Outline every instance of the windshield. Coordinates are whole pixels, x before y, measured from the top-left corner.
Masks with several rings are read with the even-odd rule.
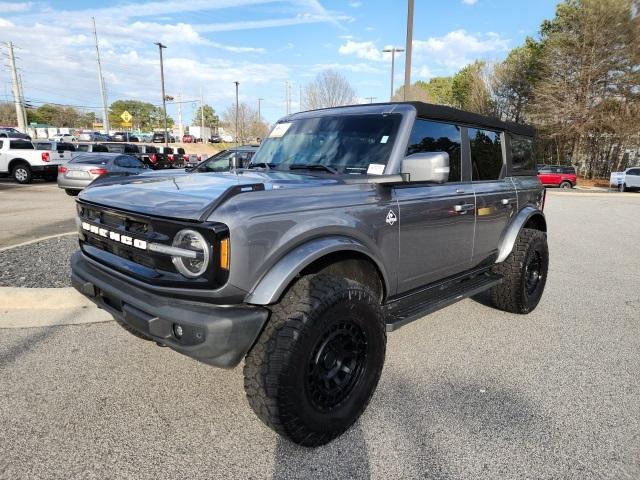
[[[328,171],[351,174],[382,173],[387,162],[402,118],[400,114],[369,114],[365,115],[348,115],[328,116],[295,120],[278,123],[271,132],[251,161],[251,165],[260,166],[264,165],[281,170],[319,167]]]

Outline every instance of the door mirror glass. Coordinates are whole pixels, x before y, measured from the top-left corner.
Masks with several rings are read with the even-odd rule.
[[[402,162],[401,173],[408,176],[408,182],[423,182],[444,183],[448,181],[450,169],[448,152],[418,152],[405,157]]]

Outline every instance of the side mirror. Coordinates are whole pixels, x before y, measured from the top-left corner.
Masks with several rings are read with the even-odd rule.
[[[229,169],[231,170],[240,169],[244,167],[244,162],[242,158],[238,155],[233,155],[229,160]]]
[[[448,180],[450,170],[449,155],[445,152],[439,151],[437,152],[422,152],[411,154],[403,159],[401,169],[401,174],[408,177],[408,181],[413,182],[423,182],[444,183]]]

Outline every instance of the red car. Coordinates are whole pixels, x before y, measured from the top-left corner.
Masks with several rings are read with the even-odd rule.
[[[193,135],[185,134],[184,136],[183,134],[182,141],[184,143],[195,143],[195,138]]]
[[[576,186],[577,182],[577,177],[575,168],[571,166],[549,165],[539,165],[537,174],[539,179],[544,186],[556,186],[562,188],[572,188]]]

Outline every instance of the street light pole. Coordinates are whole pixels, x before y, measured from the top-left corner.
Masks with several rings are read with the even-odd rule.
[[[261,120],[261,101],[265,99],[262,98],[258,98],[258,122],[262,121]]]
[[[391,52],[391,87],[390,100],[391,102],[394,94],[394,72],[395,58],[395,54],[398,53],[404,52],[404,49],[400,49],[395,47],[391,47],[391,48],[384,49],[383,52],[387,53]]]
[[[236,145],[239,145],[238,140],[238,132],[239,134],[238,126],[239,104],[239,95],[238,91],[239,87],[239,82],[235,81],[236,104],[235,115],[235,127]]]
[[[405,64],[405,80],[403,96],[405,101],[407,98],[407,93],[409,90],[411,82],[411,67],[412,45],[413,18],[414,8],[414,0],[408,0],[407,29],[406,49]]]
[[[163,106],[164,124],[164,131],[165,147],[168,147],[168,132],[167,123],[166,102],[165,87],[163,65],[163,54],[162,50],[167,47],[160,42],[155,43],[159,48],[160,61],[161,77],[162,99]]]

